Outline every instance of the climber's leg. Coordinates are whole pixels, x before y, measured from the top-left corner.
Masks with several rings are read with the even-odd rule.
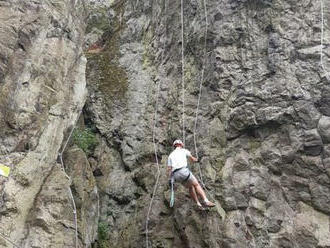
[[[202,206],[201,205],[198,198],[196,193],[195,188],[193,185],[191,185],[187,188],[189,188],[189,192],[191,197],[195,202],[198,206]]]
[[[207,198],[206,195],[204,191],[200,185],[197,180],[196,180],[193,185],[194,185],[195,190],[197,194],[201,197],[201,200],[202,198],[204,202]]]
[[[197,195],[200,196],[203,201],[204,202],[202,202],[204,206],[210,207],[214,207],[216,205],[208,200],[206,195],[203,189],[199,183],[198,182],[196,178],[192,175],[193,179],[192,177],[191,183],[194,188]]]

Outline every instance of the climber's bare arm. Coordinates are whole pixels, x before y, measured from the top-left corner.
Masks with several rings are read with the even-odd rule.
[[[196,157],[192,156],[189,157],[192,162],[197,162],[198,160]]]

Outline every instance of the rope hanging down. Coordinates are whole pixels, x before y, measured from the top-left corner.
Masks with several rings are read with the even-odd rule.
[[[18,248],[20,247],[18,246],[8,238],[0,232],[0,236],[5,240],[10,243],[13,247]]]
[[[149,248],[149,229],[148,231],[149,224],[150,214],[158,186],[159,182],[160,174],[160,172],[157,149],[158,142],[156,142],[156,130],[158,119],[158,107],[159,103],[160,87],[160,81],[158,81],[157,84],[156,102],[155,107],[154,119],[153,132],[152,139],[154,150],[155,159],[157,168],[157,172],[156,181],[153,190],[152,196],[149,204],[145,226],[146,244],[146,248]],[[167,25],[167,15],[166,17],[167,9],[166,0],[164,1],[165,23],[165,37],[167,33],[167,31],[166,27]],[[164,61],[164,57],[166,45],[166,38],[164,41],[163,48],[162,61]]]
[[[324,35],[324,5],[323,0],[320,0],[321,8],[321,37],[320,42],[321,40],[320,55],[320,61],[321,67],[323,71],[324,72],[327,79],[330,80],[330,76],[326,69],[324,65],[323,58],[323,49],[324,43],[323,45]]]
[[[68,174],[66,173],[63,160],[63,154],[66,148],[74,130],[76,126],[76,123],[75,123],[68,137],[62,150],[59,154],[62,170],[65,174],[65,175],[68,179],[70,183],[69,187],[68,188],[69,195],[72,202],[73,212],[74,216],[75,232],[75,248],[78,248],[78,236],[77,213],[76,206],[71,188],[70,186],[72,181]],[[77,118],[77,120],[79,119],[80,115],[80,113]]]
[[[184,9],[183,0],[181,0],[181,56],[182,76],[181,80],[182,84],[182,133],[183,137],[182,138],[184,145],[185,143],[185,65],[184,46],[184,19],[183,15],[184,13]],[[171,177],[170,182],[171,186],[170,205],[171,209],[174,205],[174,189],[173,187],[174,181],[173,177]]]
[[[202,67],[201,76],[201,80],[199,86],[199,91],[196,109],[195,116],[194,128],[193,132],[194,144],[196,157],[199,161],[197,142],[197,138],[196,134],[198,119],[199,110],[202,91],[202,87],[204,82],[205,68],[207,57],[207,43],[208,25],[208,21],[207,0],[204,0],[203,3],[205,20],[205,24],[204,45],[204,54]],[[202,185],[202,186],[212,200],[215,201],[215,200],[210,193],[206,187],[206,186],[203,180],[203,176],[200,164],[198,163],[199,172],[200,176],[200,181]],[[253,247],[256,247],[255,239],[253,234],[252,234],[248,228],[246,228],[245,232],[249,234],[252,238]],[[235,208],[238,211],[237,203],[235,197],[234,198],[234,202]],[[237,211],[236,214],[236,218],[242,222],[242,218],[239,217]],[[231,172],[231,177],[232,185],[234,185],[233,182],[232,170]]]
[[[159,94],[160,90],[160,83],[158,80],[157,84],[158,84],[157,88],[156,101],[155,112],[154,117],[153,134],[152,141],[153,139],[154,152],[156,163],[157,168],[157,172],[156,181],[154,186],[152,196],[149,205],[148,211],[147,213],[146,226],[145,231],[146,229],[146,247],[148,248],[149,246],[149,242],[148,231],[149,233],[148,227],[151,209],[152,209],[152,206],[158,186],[160,174],[160,170],[159,166],[157,150],[157,145],[155,139],[156,123],[157,125],[158,117],[157,113],[158,111]]]
[[[181,0],[181,56],[182,74],[182,80],[181,78],[182,86],[182,128],[183,142],[185,145],[185,69],[184,44],[184,18],[183,13],[184,15],[184,9],[183,0]]]
[[[203,3],[204,13],[205,19],[205,23],[204,44],[204,52],[202,65],[201,80],[199,86],[199,91],[196,109],[195,114],[195,119],[193,133],[193,134],[195,153],[197,160],[199,160],[197,144],[197,135],[196,135],[198,119],[200,103],[202,91],[202,87],[204,82],[205,68],[205,66],[207,58],[207,44],[208,24],[208,17],[207,4],[206,0],[204,0]],[[201,168],[200,163],[198,162],[199,178],[199,180],[203,188],[212,201],[216,202],[216,201],[207,189],[203,179],[203,176]]]
[[[207,43],[208,23],[208,16],[207,5],[206,0],[204,0],[203,3],[204,13],[205,19],[205,23],[204,44],[204,52],[202,65],[201,80],[199,86],[199,91],[196,109],[195,114],[195,119],[193,133],[194,145],[196,158],[199,160],[197,142],[197,135],[196,135],[198,119],[200,103],[202,91],[202,87],[204,82],[205,68],[205,66],[207,58]],[[201,168],[199,161],[198,163],[199,177],[201,185],[206,192],[209,197],[215,202],[215,200],[207,189],[203,179],[203,176]]]
[[[196,134],[198,118],[200,103],[202,88],[204,81],[205,66],[207,57],[207,42],[208,22],[208,14],[206,4],[206,0],[204,0],[203,2],[205,21],[205,25],[204,44],[204,53],[202,65],[201,80],[199,86],[199,91],[196,109],[195,114],[195,118],[193,134],[194,143],[195,151],[196,158],[199,160],[197,145],[197,141]],[[205,183],[204,185],[203,177],[200,164],[198,163],[199,172],[200,176],[200,180],[203,187],[206,191]]]

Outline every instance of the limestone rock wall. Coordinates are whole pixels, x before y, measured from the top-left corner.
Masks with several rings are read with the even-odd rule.
[[[151,1],[110,1],[110,5],[99,5],[89,25],[88,86],[90,91],[84,116],[90,124],[95,126],[102,136],[103,142],[95,151],[93,162],[98,175],[96,179],[100,193],[100,222],[108,228],[103,241],[110,247],[145,247],[145,224],[148,206],[157,174],[154,154],[153,137],[156,141],[161,175],[149,221],[149,247],[321,247],[330,247],[329,210],[329,137],[327,128],[329,124],[329,26],[330,14],[330,1],[234,0],[206,0],[207,28],[203,1],[184,1],[185,97],[185,115],[186,147],[194,152],[194,132],[196,136],[198,152],[204,180],[210,198],[216,201],[217,207],[209,212],[197,212],[183,187],[177,186],[175,207],[171,210],[168,205],[169,194],[165,172],[166,159],[174,139],[182,137],[182,93],[180,1]],[[196,107],[203,66],[205,70],[196,133],[194,130]],[[199,176],[198,165],[191,165],[193,172]],[[204,47],[205,27],[207,31],[206,47]],[[158,106],[155,124],[156,102]],[[207,55],[204,61],[205,48]]]

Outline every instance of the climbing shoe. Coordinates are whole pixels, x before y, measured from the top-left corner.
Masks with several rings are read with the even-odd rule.
[[[215,204],[209,201],[204,201],[203,204],[204,207],[215,207]]]

